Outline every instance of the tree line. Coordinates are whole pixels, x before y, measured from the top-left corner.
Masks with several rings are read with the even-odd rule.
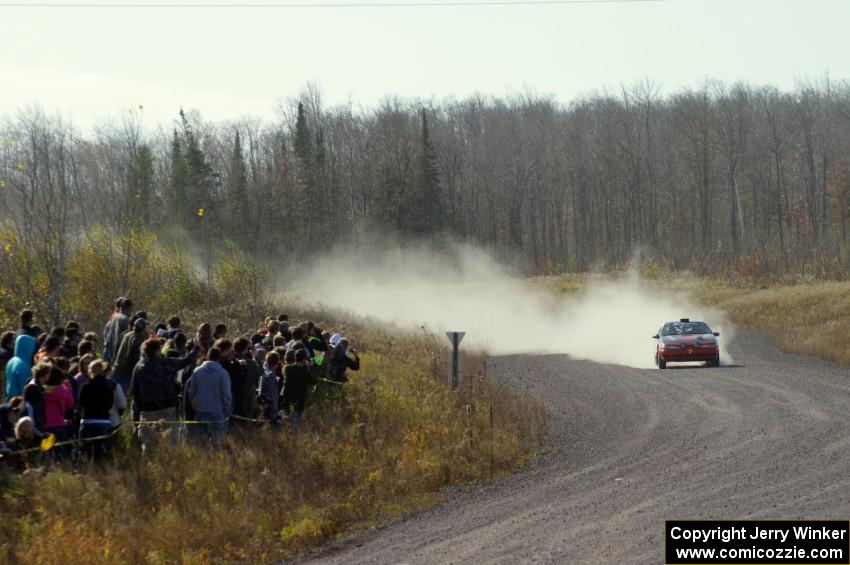
[[[822,277],[843,277],[848,265],[848,206],[850,202],[850,83],[822,79],[786,92],[767,86],[713,82],[665,95],[649,81],[559,104],[553,97],[533,94],[498,97],[477,96],[439,103],[387,98],[373,108],[325,107],[319,87],[308,85],[299,97],[282,104],[278,120],[244,119],[222,123],[205,122],[197,112],[179,113],[172,125],[144,126],[141,107],[84,134],[61,116],[30,107],[0,121],[0,218],[26,256],[25,265],[39,265],[51,289],[61,287],[69,246],[99,225],[119,232],[146,227],[171,242],[188,244],[209,261],[225,238],[261,261],[294,258],[301,262],[332,247],[369,245],[378,237],[390,241],[458,239],[484,247],[531,273],[609,268],[627,263],[637,249],[673,269],[691,269],[703,273],[801,273]]]

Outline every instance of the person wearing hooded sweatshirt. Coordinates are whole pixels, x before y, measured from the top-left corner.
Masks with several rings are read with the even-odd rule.
[[[6,398],[10,398],[14,396],[22,396],[24,388],[32,375],[33,359],[36,349],[37,343],[36,339],[28,335],[19,335],[15,342],[14,356],[8,363],[6,367]]]
[[[348,381],[346,374],[347,368],[357,372],[360,367],[360,359],[357,350],[352,348],[349,356],[349,347],[350,343],[347,338],[341,338],[333,350],[331,361],[331,379],[337,382],[343,383]]]
[[[227,419],[231,415],[233,406],[230,381],[229,375],[220,363],[222,356],[221,350],[214,346],[209,349],[206,356],[207,360],[194,371],[188,385],[188,398],[196,412],[194,418],[206,424],[193,426],[190,430],[198,442],[203,442],[205,438],[210,441],[215,448],[221,448],[227,427]]]

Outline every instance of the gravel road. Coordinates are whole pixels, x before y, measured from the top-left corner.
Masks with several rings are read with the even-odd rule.
[[[715,369],[691,368],[644,370],[572,360],[565,356],[518,356],[491,358],[488,373],[543,399],[551,412],[551,449],[526,471],[491,483],[453,492],[445,503],[327,549],[313,560],[324,563],[539,563],[662,564],[664,519],[850,519],[850,369],[822,361],[780,352],[766,334],[740,332],[731,350],[737,365]]]

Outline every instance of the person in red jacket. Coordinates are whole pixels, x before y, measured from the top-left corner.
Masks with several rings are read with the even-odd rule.
[[[75,403],[73,393],[64,373],[61,369],[54,367],[51,371],[44,389],[45,432],[54,435],[57,442],[63,442],[69,439],[68,434],[68,424],[64,416],[74,408]],[[54,449],[54,455],[57,460],[67,457],[70,453],[70,446],[61,446]]]

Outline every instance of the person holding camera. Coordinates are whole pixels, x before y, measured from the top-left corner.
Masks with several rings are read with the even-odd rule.
[[[354,371],[358,371],[360,367],[360,360],[358,351],[352,347],[350,350],[350,341],[346,338],[341,338],[333,350],[331,362],[331,379],[337,382],[343,383],[349,381],[345,372],[349,369]]]

